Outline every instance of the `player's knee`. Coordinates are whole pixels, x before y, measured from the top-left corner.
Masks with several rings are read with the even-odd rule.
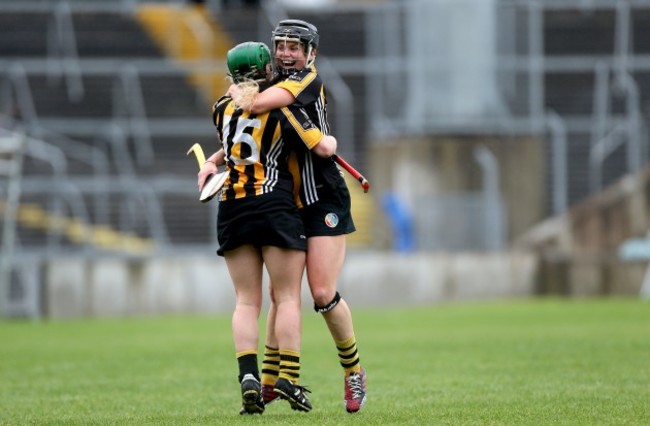
[[[325,306],[335,297],[336,289],[329,288],[328,286],[324,286],[312,285],[310,289],[312,298],[315,304],[321,306]]]
[[[314,309],[316,312],[324,314],[330,311],[338,304],[341,299],[340,295],[337,291],[332,299],[331,299],[327,302],[323,304],[319,304],[317,299],[315,297]]]

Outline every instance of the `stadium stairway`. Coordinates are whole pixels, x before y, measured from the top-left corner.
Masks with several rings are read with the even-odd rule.
[[[205,5],[199,4],[191,6],[179,7],[173,5],[157,4],[145,4],[139,8],[136,15],[140,23],[147,31],[151,38],[155,40],[160,49],[168,55],[182,61],[223,60],[227,52],[234,44],[228,34],[223,31],[219,23],[209,11]],[[208,99],[218,99],[226,91],[228,84],[224,72],[211,71],[191,71],[189,77],[192,84],[207,95]]]

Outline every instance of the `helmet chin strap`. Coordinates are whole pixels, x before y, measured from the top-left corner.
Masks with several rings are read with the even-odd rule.
[[[314,58],[311,57],[312,51],[313,50],[311,45],[309,45],[307,46],[306,55],[306,61],[305,68],[308,68],[312,66],[315,60],[315,56]]]

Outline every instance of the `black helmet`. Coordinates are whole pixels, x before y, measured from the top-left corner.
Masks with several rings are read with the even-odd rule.
[[[239,44],[228,51],[226,57],[229,74],[235,83],[250,79],[257,80],[267,78],[267,66],[270,62],[270,53],[269,49],[264,43],[258,42],[245,42]]]
[[[277,38],[286,39],[296,39],[305,44],[306,47],[310,46],[314,49],[318,49],[319,39],[319,35],[316,26],[306,21],[295,19],[287,19],[279,22],[279,23],[272,33],[272,41],[275,42]]]
[[[281,21],[272,32],[272,45],[275,53],[276,43],[279,41],[296,41],[302,43],[305,49],[305,55],[307,58],[307,62],[306,67],[312,66],[313,59],[310,59],[311,53],[314,49],[318,49],[319,41],[319,35],[316,26],[308,22],[297,19],[287,19]]]

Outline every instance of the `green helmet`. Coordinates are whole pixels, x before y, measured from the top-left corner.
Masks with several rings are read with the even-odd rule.
[[[228,51],[226,57],[229,74],[235,83],[243,81],[247,79],[265,79],[267,76],[267,67],[270,63],[271,58],[270,51],[266,44],[261,42],[245,42],[237,45]]]

